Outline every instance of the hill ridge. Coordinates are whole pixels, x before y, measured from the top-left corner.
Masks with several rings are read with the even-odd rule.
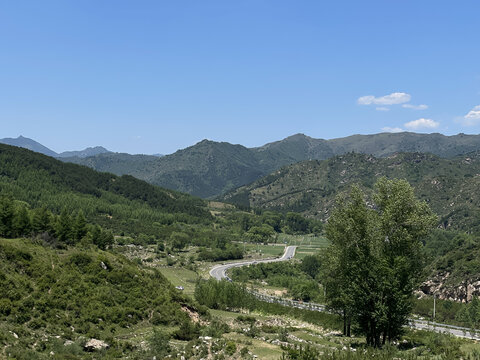
[[[359,184],[367,193],[371,193],[374,184],[379,177],[407,179],[414,187],[417,197],[428,202],[434,211],[439,214],[442,227],[476,231],[480,230],[480,223],[478,219],[480,203],[480,196],[476,190],[480,184],[480,151],[476,151],[448,159],[442,158],[434,154],[416,152],[412,153],[397,152],[387,157],[376,157],[368,154],[350,153],[340,155],[324,160],[309,160],[286,166],[248,185],[239,188],[220,197],[220,200],[240,205],[282,211],[295,211],[311,217],[326,221],[335,202],[336,194],[344,192],[354,183]]]
[[[444,135],[439,133],[425,134],[403,132],[401,133],[356,134],[345,137],[332,139],[317,139],[298,132],[284,139],[268,143],[262,146],[249,148],[242,145],[204,139],[191,146],[161,157],[150,155],[134,155],[123,153],[101,153],[86,157],[72,156],[61,158],[62,161],[71,162],[88,166],[99,171],[111,172],[120,175],[127,174],[160,186],[206,198],[213,198],[254,181],[284,166],[306,160],[321,160],[349,152],[366,153],[380,158],[399,152],[411,152],[432,153],[444,158],[449,158],[480,149],[480,135],[467,135],[462,133],[455,135]]]

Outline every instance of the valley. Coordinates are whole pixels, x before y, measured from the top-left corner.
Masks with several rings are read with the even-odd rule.
[[[151,1],[45,1],[0,1],[0,360],[480,360],[480,76],[478,34],[480,2],[388,1]]]
[[[408,178],[415,187],[415,196],[426,201],[439,215],[447,208],[449,213],[436,219],[437,228],[424,241],[424,273],[423,299],[414,300],[413,311],[418,328],[451,333],[460,337],[472,338],[476,320],[468,315],[477,294],[474,290],[470,297],[451,298],[449,291],[467,279],[473,283],[479,273],[475,269],[476,257],[467,255],[477,251],[475,219],[461,212],[474,212],[476,207],[475,176],[468,176],[478,170],[476,153],[445,159],[432,155],[404,153],[382,158],[359,154],[348,154],[321,161],[307,161],[285,167],[275,173],[225,195],[222,202],[206,200],[148,184],[131,176],[99,173],[87,167],[67,163],[23,149],[0,144],[2,172],[0,179],[1,271],[2,287],[10,289],[1,304],[3,355],[13,358],[46,358],[53,353],[56,357],[89,358],[98,354],[105,358],[128,357],[143,359],[153,354],[176,354],[180,357],[199,359],[205,356],[233,358],[269,358],[308,356],[363,356],[355,349],[368,349],[360,332],[351,337],[342,337],[342,321],[336,310],[320,311],[331,306],[325,297],[323,268],[331,243],[326,234],[327,214],[334,212],[335,196],[344,193],[357,182],[370,198],[374,178]],[[406,347],[366,351],[379,356],[419,356],[432,352],[471,355],[477,348],[468,341],[406,328],[401,338]],[[436,321],[447,325],[433,324],[431,296],[434,290],[439,299]],[[459,210],[448,202],[462,203],[458,196],[468,196],[472,201]],[[289,197],[297,193],[309,194],[310,203],[304,203]],[[439,285],[434,281],[442,271],[450,271],[450,278]],[[458,193],[438,192],[438,185],[445,189],[462,187]],[[99,349],[86,351],[90,343],[96,343]],[[154,291],[150,286],[163,284]],[[248,203],[235,201],[250,198]]]

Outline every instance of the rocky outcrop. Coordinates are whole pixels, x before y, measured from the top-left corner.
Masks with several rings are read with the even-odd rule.
[[[91,338],[84,346],[84,349],[87,351],[97,351],[110,348],[109,347],[109,345],[103,341]]]
[[[424,282],[417,293],[420,297],[436,295],[440,299],[461,302],[465,303],[471,301],[473,296],[480,296],[480,279],[467,279],[460,284],[454,285],[449,283],[448,279],[451,274],[447,272],[439,273],[432,278]]]

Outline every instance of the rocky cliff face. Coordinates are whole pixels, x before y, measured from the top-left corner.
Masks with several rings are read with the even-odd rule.
[[[435,295],[440,299],[461,302],[465,303],[471,301],[473,296],[480,296],[480,279],[467,279],[459,285],[454,285],[449,283],[450,272],[443,272],[443,273],[439,273],[434,277],[428,280],[421,285],[419,290],[417,293],[420,297],[428,295],[431,296]]]

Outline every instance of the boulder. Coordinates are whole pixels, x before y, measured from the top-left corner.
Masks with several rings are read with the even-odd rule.
[[[91,338],[84,346],[84,349],[87,351],[96,351],[105,349],[109,348],[109,345],[103,341]]]

